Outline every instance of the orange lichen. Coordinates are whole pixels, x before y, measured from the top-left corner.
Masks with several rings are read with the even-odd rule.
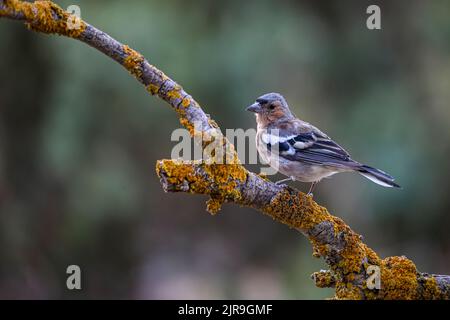
[[[143,56],[139,53],[128,46],[124,44],[123,49],[123,50],[126,55],[126,56],[123,62],[123,66],[134,76],[139,79],[142,77],[142,64],[145,60]]]
[[[190,179],[195,179],[194,171],[193,166],[189,165],[185,165],[185,163],[181,160],[171,160],[169,161],[158,161],[156,167],[157,175],[160,176],[161,169],[162,170],[167,173],[167,178],[169,183],[173,185],[182,185],[184,180],[188,181]]]
[[[379,265],[381,264],[381,260],[379,256],[370,248],[366,246],[365,245],[365,250],[367,258],[368,264],[373,265]]]
[[[314,272],[311,276],[311,277],[314,281],[317,287],[321,288],[334,287],[336,283],[336,279],[332,271],[326,270],[322,270],[318,272]]]
[[[328,213],[328,212],[314,202],[311,197],[297,191],[290,189],[284,189],[275,196],[269,205],[264,208],[264,211],[278,220],[295,228],[306,232],[319,223],[328,221],[333,223],[335,218]]]
[[[421,299],[425,300],[436,299],[447,299],[447,297],[438,284],[436,280],[432,275],[422,274],[417,272],[415,264],[410,260],[403,256],[395,256],[381,260],[377,257],[379,263],[381,280],[380,281],[381,289],[368,289],[367,285],[365,281],[359,286],[360,290],[360,299],[404,300]],[[347,277],[336,286],[336,298],[341,299],[351,299],[355,298],[355,291],[348,291],[348,283],[352,283],[353,279]],[[370,256],[369,260],[374,258]],[[368,251],[372,251],[370,248]],[[372,255],[370,252],[368,255]]]
[[[57,5],[50,1],[36,1],[33,3],[16,0],[5,0],[6,9],[0,15],[8,15],[8,13],[21,13],[25,18],[27,27],[35,31],[50,34],[58,34],[74,38],[78,38],[83,33],[86,28],[86,23],[79,18],[67,12]]]
[[[346,273],[360,273],[363,267],[363,261],[366,256],[365,245],[355,239],[348,239],[348,237],[352,237],[355,235],[350,235],[346,234],[347,239],[346,240],[346,245],[340,254],[342,257],[341,261],[338,262],[337,267],[341,269]]]
[[[275,219],[281,222],[289,225],[294,228],[300,229],[302,225],[303,205],[303,201],[301,197],[294,197],[288,189],[284,189],[275,196],[271,201],[269,205],[264,208],[264,212]]]
[[[415,264],[410,260],[403,256],[395,256],[380,260],[372,250],[366,247],[367,249],[368,260],[379,261],[381,280],[380,278],[381,289],[369,289],[364,278],[362,284],[358,285],[353,284],[355,278],[357,274],[356,273],[351,277],[347,276],[336,283],[336,298],[341,299],[373,299],[396,300],[429,299],[444,299],[446,298],[433,276],[423,276],[418,273]]]
[[[313,251],[312,254],[315,258],[326,257],[329,252],[329,248],[327,244],[323,244],[318,241],[313,237],[309,237],[311,238],[309,239],[312,246]]]
[[[422,284],[421,297],[422,299],[431,300],[444,299],[446,298],[439,287],[436,280],[433,276],[428,276],[430,277],[420,279]]]
[[[410,260],[403,256],[399,257],[390,257],[382,260],[381,269],[381,288],[379,294],[383,299],[408,300],[417,298],[418,287],[417,274],[417,270],[415,264]]]
[[[180,124],[188,130],[191,135],[193,137],[194,127],[188,119],[184,117],[180,117],[179,120]]]
[[[182,101],[181,105],[186,108],[190,105],[190,99],[186,97],[182,100]]]
[[[341,281],[337,283],[335,288],[336,294],[335,299],[354,300],[361,300],[362,298],[361,292],[361,288],[351,283],[347,283]]]
[[[316,204],[311,197],[291,189],[284,189],[275,196],[271,201],[269,205],[265,207],[263,211],[270,216],[279,221],[303,232],[307,233],[319,223],[330,222],[334,229],[334,236],[336,237],[342,232],[349,233],[341,219],[335,217],[329,214],[326,209]],[[313,255],[316,257],[326,257],[330,251],[329,244],[320,242],[315,236],[308,236],[313,247]],[[353,261],[341,261],[341,268],[344,268],[346,273],[356,271],[356,265],[361,265],[362,253]],[[356,234],[355,239],[359,239]],[[350,248],[349,251],[355,251]]]
[[[186,112],[184,108],[177,108],[176,111],[178,113],[180,124],[188,130],[191,136],[194,136],[195,134],[195,128],[193,124],[188,120],[186,116]]]
[[[206,202],[207,206],[207,211],[213,215],[217,214],[221,209],[222,204],[224,203],[225,199],[216,197],[212,197]]]

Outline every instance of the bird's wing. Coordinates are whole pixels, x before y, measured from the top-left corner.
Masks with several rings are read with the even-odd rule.
[[[285,124],[278,129],[277,134],[273,134],[274,129],[262,135],[262,140],[270,151],[278,153],[280,157],[293,161],[302,161],[312,164],[334,166],[345,166],[349,164],[356,164],[350,157],[349,153],[326,135],[318,129],[304,122],[297,120]]]

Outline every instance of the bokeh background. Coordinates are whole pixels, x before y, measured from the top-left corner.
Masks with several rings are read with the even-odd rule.
[[[176,114],[156,97],[151,97],[123,68],[86,45],[67,38],[31,33],[19,22],[0,19],[0,298],[138,298],[213,298],[319,299],[332,296],[333,290],[315,288],[309,274],[327,266],[311,256],[311,245],[298,233],[253,210],[227,204],[214,218],[205,212],[205,197],[163,193],[154,169],[156,159],[168,158],[175,143],[170,141],[171,131],[180,127]],[[60,0],[60,6],[79,5],[84,19],[139,51],[191,93],[223,128],[254,128],[254,116],[243,110],[259,95],[273,91],[283,93],[298,116],[320,127],[350,151],[355,159],[390,172],[402,186],[402,190],[384,189],[357,175],[342,174],[319,184],[314,198],[364,236],[365,242],[382,256],[405,255],[413,260],[422,272],[450,274],[450,169],[450,26],[448,1],[298,1],[72,1]],[[66,290],[66,266],[76,264],[82,268],[82,291]],[[366,7],[371,4],[381,5],[382,30],[373,31],[366,29]],[[306,184],[294,183],[299,189],[308,190]]]

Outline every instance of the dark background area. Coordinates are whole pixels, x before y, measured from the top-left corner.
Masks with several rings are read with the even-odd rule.
[[[228,205],[214,218],[205,212],[205,197],[163,193],[154,169],[156,160],[169,157],[175,143],[170,140],[171,131],[180,127],[176,114],[156,97],[151,97],[122,67],[79,41],[29,32],[21,23],[0,18],[0,298],[303,298],[332,297],[332,290],[314,288],[309,274],[327,266],[311,256],[311,246],[302,235],[251,209]],[[444,0],[379,2],[351,1],[134,1],[57,1],[64,9],[73,3],[80,6],[83,19],[144,54],[148,60],[181,84],[223,128],[255,128],[254,117],[243,109],[261,94],[274,91],[284,94],[296,115],[324,130],[350,152],[355,159],[389,172],[404,189],[398,190],[382,188],[355,174],[342,174],[318,184],[314,199],[347,222],[381,256],[406,255],[424,272],[450,274],[449,198],[450,114],[450,37],[449,2]],[[66,267],[74,263],[82,268],[82,290],[77,292],[66,290]],[[381,6],[382,30],[373,31],[366,29],[366,7],[372,3]],[[308,185],[294,182],[294,186],[307,191]]]

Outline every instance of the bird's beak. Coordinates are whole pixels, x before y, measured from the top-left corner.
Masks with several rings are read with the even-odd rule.
[[[247,107],[246,110],[254,113],[260,113],[262,111],[262,107],[261,107],[260,103],[256,102],[255,103]]]

